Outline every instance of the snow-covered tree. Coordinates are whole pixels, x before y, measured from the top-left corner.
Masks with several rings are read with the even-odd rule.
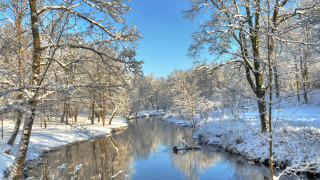
[[[211,54],[220,55],[225,59],[231,60],[210,70],[213,70],[223,65],[233,63],[240,63],[245,70],[246,79],[256,97],[260,115],[261,127],[261,131],[265,132],[268,127],[267,107],[266,98],[266,92],[270,86],[267,80],[266,74],[268,57],[274,58],[274,45],[278,34],[287,32],[283,29],[279,30],[280,25],[289,19],[298,17],[300,14],[304,14],[298,4],[292,4],[285,0],[264,1],[248,0],[225,1],[217,0],[201,0],[197,1],[191,1],[192,5],[191,9],[184,12],[184,17],[191,20],[202,14],[206,14],[200,26],[198,31],[194,33],[193,38],[194,42],[189,49],[189,55],[195,58],[199,57],[199,54],[204,47],[208,47]],[[269,49],[267,56],[262,54]]]
[[[111,90],[122,85],[113,81],[108,83],[108,77],[102,77],[102,73],[115,77],[119,75],[113,72],[121,66],[119,73],[132,71],[140,66],[141,62],[135,60],[135,55],[136,41],[140,38],[138,30],[136,26],[128,26],[125,19],[124,14],[130,9],[125,0],[109,1],[72,1],[67,0],[61,1],[40,1],[36,0],[24,1],[8,1],[1,2],[1,7],[3,7],[3,13],[1,19],[6,19],[7,24],[10,24],[17,32],[11,37],[5,38],[1,33],[1,39],[13,43],[14,37],[18,37],[18,42],[16,46],[9,47],[2,44],[1,48],[7,48],[5,52],[17,52],[17,64],[20,64],[19,69],[26,69],[25,74],[18,70],[10,74],[11,69],[5,69],[3,74],[7,74],[1,79],[10,84],[2,94],[14,95],[15,92],[24,91],[23,99],[25,103],[21,106],[12,106],[17,103],[11,101],[7,101],[1,111],[8,109],[15,109],[26,112],[23,131],[11,174],[11,178],[16,179],[19,175],[27,152],[32,126],[37,112],[37,108],[41,101],[47,100],[53,97],[58,97],[58,103],[65,101],[64,116],[69,117],[72,104],[71,101],[80,97],[79,91],[85,87],[97,92],[97,97],[94,101],[101,100],[102,86]],[[30,44],[23,44],[23,37],[27,39],[30,38],[32,50],[28,48],[30,55],[25,57],[31,58],[29,62],[21,55],[24,48],[28,47]],[[98,65],[97,73],[90,74],[91,69],[95,69]],[[30,82],[24,83],[18,79],[22,77]],[[75,81],[76,78],[82,78],[80,82]],[[15,19],[13,21],[9,16],[14,15]],[[106,47],[111,50],[106,52]],[[22,32],[22,26],[26,31]],[[24,36],[23,33],[30,33]],[[92,81],[87,81],[90,77]],[[63,97],[58,95],[63,93]],[[12,51],[8,50],[12,47]],[[83,68],[87,69],[87,73]]]

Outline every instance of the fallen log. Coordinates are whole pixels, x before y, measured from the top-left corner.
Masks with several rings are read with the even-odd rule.
[[[180,141],[173,147],[173,151],[176,153],[180,150],[197,150],[202,149],[202,147],[197,145],[193,146],[189,146],[185,141]]]

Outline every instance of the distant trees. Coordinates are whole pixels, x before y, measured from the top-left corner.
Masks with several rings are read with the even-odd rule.
[[[172,99],[172,105],[171,110],[176,111],[178,111],[179,115],[189,119],[194,128],[196,124],[196,122],[195,117],[201,109],[199,108],[204,108],[200,105],[205,102],[204,97],[205,96],[200,96],[201,92],[202,92],[197,85],[197,80],[200,80],[194,76],[196,75],[191,72],[187,72],[179,71],[181,72],[171,75],[173,82],[172,81],[171,92],[173,94]],[[176,75],[177,76],[173,77],[172,76]]]
[[[168,95],[167,83],[165,79],[163,78],[158,78],[156,77],[152,74],[146,75],[142,74],[135,74],[132,80],[131,85],[130,92],[129,90],[131,106],[130,111],[133,113],[143,110],[153,109],[158,110],[167,110],[169,102],[168,103],[168,98],[167,93]]]

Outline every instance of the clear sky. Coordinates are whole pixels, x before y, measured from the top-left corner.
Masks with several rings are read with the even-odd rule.
[[[139,41],[137,60],[144,60],[143,69],[145,74],[153,73],[158,77],[162,76],[166,77],[169,73],[175,69],[187,69],[192,67],[193,59],[186,56],[187,50],[192,41],[191,36],[192,32],[196,31],[198,27],[196,23],[192,23],[182,17],[181,10],[187,10],[190,6],[189,2],[184,0],[131,0],[129,3],[132,9],[127,15],[128,19],[127,20],[129,24],[136,24],[139,29],[143,39]]]

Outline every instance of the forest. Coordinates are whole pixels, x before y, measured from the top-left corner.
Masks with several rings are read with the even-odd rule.
[[[34,125],[40,128],[45,132],[47,127],[60,125],[73,127],[79,121],[85,119],[88,126],[96,124],[90,129],[107,127],[117,122],[119,116],[128,118],[146,110],[165,112],[164,120],[188,126],[193,129],[193,136],[197,136],[201,142],[207,145],[217,146],[231,153],[240,155],[251,162],[265,164],[270,168],[270,178],[277,179],[284,175],[298,176],[302,172],[320,179],[320,156],[318,151],[320,135],[320,47],[320,3],[316,0],[190,0],[190,9],[182,11],[181,16],[187,21],[193,22],[200,19],[197,30],[192,35],[192,41],[185,53],[195,63],[188,69],[175,69],[166,78],[143,73],[143,61],[136,58],[139,41],[144,37],[136,25],[127,23],[126,17],[131,8],[126,0],[5,0],[0,2],[0,117],[2,122],[1,161],[9,163],[1,165],[1,178],[19,179],[27,155]],[[204,50],[210,54],[210,59],[203,58]],[[281,173],[273,174],[274,168],[281,169]]]

